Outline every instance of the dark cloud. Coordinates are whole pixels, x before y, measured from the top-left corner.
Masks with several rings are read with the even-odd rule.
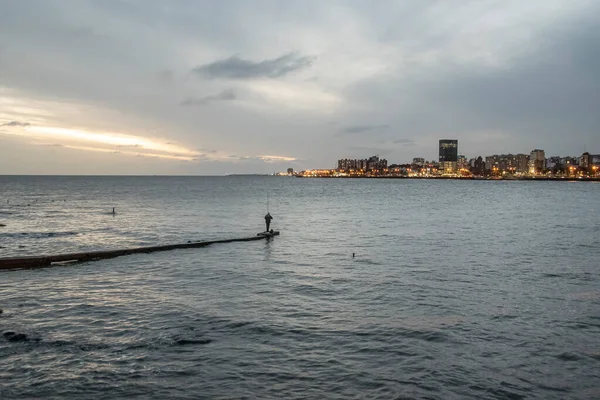
[[[191,97],[181,102],[181,105],[188,106],[196,105],[197,106],[203,106],[208,105],[214,102],[232,101],[237,99],[237,95],[233,90],[229,89],[230,90],[225,90],[217,94],[198,98]]]
[[[277,58],[256,62],[242,59],[237,56],[233,56],[224,60],[220,60],[194,68],[192,72],[199,76],[214,79],[251,79],[268,77],[269,78],[277,78],[308,67],[313,63],[315,57],[305,56],[300,56],[295,53],[289,53]]]
[[[17,121],[11,121],[9,122],[0,124],[0,128],[1,126],[20,127],[27,127],[31,125],[30,123],[26,123]]]
[[[339,133],[346,134],[360,134],[364,133],[388,130],[389,125],[383,124],[381,125],[356,125],[350,126],[340,129]]]

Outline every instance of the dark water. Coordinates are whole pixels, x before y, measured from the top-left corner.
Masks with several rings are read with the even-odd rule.
[[[159,399],[172,398],[215,398],[600,399],[600,185],[592,183],[359,180],[311,180],[265,177],[179,178],[156,177],[136,178],[0,177],[0,236],[0,255],[32,254],[252,235],[261,230],[268,188],[274,227],[283,233],[271,241],[215,245],[207,248],[141,255],[42,270],[0,272],[0,330],[24,333],[35,340],[11,343],[0,336],[0,399],[27,398]],[[117,216],[108,215],[115,205]]]

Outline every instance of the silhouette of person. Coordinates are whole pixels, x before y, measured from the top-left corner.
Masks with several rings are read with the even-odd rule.
[[[268,212],[265,217],[266,229],[265,233],[266,232],[269,232],[270,225],[271,221],[273,218],[270,214],[269,212]]]

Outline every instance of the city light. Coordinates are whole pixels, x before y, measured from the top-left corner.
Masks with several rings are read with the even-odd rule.
[[[379,158],[377,155],[362,159],[340,159],[337,163],[337,168],[327,169],[312,169],[291,174],[298,177],[393,178],[477,179],[498,179],[502,180],[527,179],[572,179],[576,177],[580,180],[598,180],[598,174],[600,167],[600,154],[593,155],[586,152],[579,157],[546,157],[545,151],[541,149],[534,149],[528,154],[499,154],[483,157],[469,158],[458,153],[458,140],[452,139],[441,139],[439,143],[439,160],[426,161],[422,156],[413,158],[412,163],[400,164],[388,164],[387,160]]]

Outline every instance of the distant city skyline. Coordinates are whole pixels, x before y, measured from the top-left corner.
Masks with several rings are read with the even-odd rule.
[[[460,142],[459,154],[472,156],[508,153],[526,153],[542,147],[548,155],[581,155],[585,149],[600,154],[600,36],[600,2],[553,0],[482,2],[478,0],[450,0],[442,2],[415,0],[281,2],[276,0],[240,1],[149,2],[145,1],[46,0],[37,2],[5,1],[0,7],[0,174],[108,174],[221,175],[229,173],[265,173],[330,165],[331,160],[377,155],[390,161],[409,162],[415,157],[437,159],[439,138],[454,138]]]
[[[534,148],[528,151],[520,152],[491,152],[488,154],[463,154],[459,146],[459,141],[456,139],[438,139],[437,144],[438,156],[430,158],[414,155],[411,160],[404,160],[400,161],[394,160],[389,161],[390,165],[395,164],[399,165],[414,164],[421,164],[427,162],[441,163],[446,162],[455,163],[450,167],[455,168],[461,162],[469,162],[479,157],[483,159],[504,156],[527,156],[527,168],[521,167],[521,169],[529,169],[529,157],[533,154],[538,154],[544,161],[552,159],[570,159],[568,158],[578,159],[584,154],[589,154],[596,163],[600,163],[600,151],[596,154],[585,151],[585,147],[583,153],[566,155],[567,154],[547,154],[546,151],[540,148]],[[366,167],[369,158],[356,158],[358,159],[346,158],[338,159],[337,166],[339,169],[341,161],[363,161]],[[517,160],[515,157],[515,162],[522,164],[524,160]],[[370,158],[378,157],[380,155],[375,155]],[[384,160],[387,164],[388,160]]]
[[[377,155],[366,158],[353,159],[349,158],[338,159],[336,167],[332,168],[312,168],[300,171],[289,168],[286,173],[278,173],[278,175],[293,175],[304,177],[378,177],[464,178],[513,179],[546,178],[558,179],[569,178],[589,179],[596,180],[600,179],[600,154],[592,154],[585,152],[578,156],[556,156],[546,157],[545,150],[538,148],[533,149],[527,154],[519,153],[515,154],[510,153],[473,156],[469,158],[463,154],[459,154],[459,140],[446,138],[438,140],[438,160],[427,160],[423,157],[414,157],[411,163],[396,162],[381,158]]]

